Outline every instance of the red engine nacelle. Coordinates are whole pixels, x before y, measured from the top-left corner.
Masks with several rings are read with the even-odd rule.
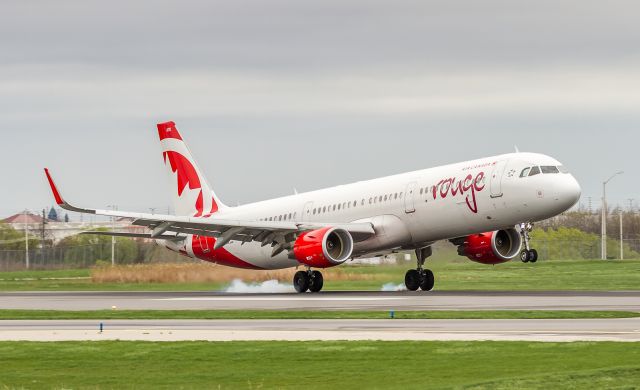
[[[350,233],[344,229],[327,227],[304,233],[297,238],[293,246],[293,256],[301,263],[311,267],[324,268],[335,266],[343,263],[351,257],[353,250],[353,239]]]
[[[508,229],[497,231],[471,235],[465,238],[465,242],[458,246],[458,254],[467,257],[473,261],[485,264],[497,264],[509,261],[518,256],[522,246],[522,239],[520,233],[514,229]]]

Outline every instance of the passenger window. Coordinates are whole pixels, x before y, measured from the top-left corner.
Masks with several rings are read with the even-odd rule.
[[[379,202],[382,202],[382,198],[384,197],[380,196],[379,197]]]
[[[555,174],[559,173],[559,171],[557,167],[555,166],[543,166],[542,165],[541,170],[543,174]]]
[[[531,168],[532,167],[528,167],[523,169],[520,175],[521,179],[523,177],[527,177]]]
[[[387,199],[387,195],[384,196],[384,201],[388,200]]]
[[[340,210],[341,208],[341,204],[338,204],[337,209]]]
[[[539,174],[540,174],[540,168],[537,166],[533,166],[530,171],[529,176],[533,176]]]

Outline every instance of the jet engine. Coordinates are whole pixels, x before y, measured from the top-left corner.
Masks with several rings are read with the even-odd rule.
[[[324,268],[335,266],[343,263],[351,257],[353,250],[353,239],[350,233],[344,229],[338,228],[328,227],[303,233],[296,240],[293,246],[293,257],[301,263],[311,267]]]
[[[479,263],[488,264],[497,264],[509,261],[518,256],[520,253],[522,245],[522,238],[519,232],[515,228],[507,229],[484,233],[470,235],[464,238],[454,241],[454,244],[458,245],[458,254],[467,257],[471,260]]]

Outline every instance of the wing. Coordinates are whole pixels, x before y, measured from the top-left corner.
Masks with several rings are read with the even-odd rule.
[[[286,249],[290,249],[291,244],[300,233],[322,228],[327,226],[341,228],[348,231],[356,242],[364,240],[375,234],[372,223],[325,223],[282,221],[255,221],[220,219],[213,216],[206,218],[142,213],[82,208],[74,206],[66,202],[61,195],[48,170],[45,167],[45,172],[56,202],[61,208],[71,211],[107,216],[129,218],[133,220],[132,224],[149,228],[151,232],[139,237],[177,240],[180,234],[191,234],[216,237],[214,249],[218,249],[225,245],[232,240],[245,242],[258,241],[264,246],[270,244],[274,247],[273,255],[277,254]],[[125,233],[107,232],[85,232],[94,234],[125,236]],[[174,235],[167,235],[166,232],[174,232]]]

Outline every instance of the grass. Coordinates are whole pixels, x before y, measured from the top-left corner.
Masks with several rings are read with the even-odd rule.
[[[359,341],[327,342],[141,342],[106,341],[101,342],[0,342],[0,388],[59,389],[265,389],[337,389],[425,389],[509,389],[513,388],[550,389],[570,388],[591,389],[613,388],[636,389],[640,381],[640,343],[570,343],[500,342],[393,342]]]
[[[516,261],[494,266],[483,265],[462,259],[450,261],[431,261],[426,265],[436,273],[436,290],[640,290],[640,260],[608,261],[594,260],[572,261],[543,261],[533,264]],[[220,278],[212,281],[170,281],[165,283],[160,281],[132,282],[127,279],[123,282],[113,281],[96,282],[91,280],[91,270],[62,270],[56,271],[5,272],[0,273],[0,291],[27,291],[31,290],[50,291],[136,291],[195,291],[224,289],[231,279]],[[401,265],[363,266],[344,266],[324,271],[328,276],[325,283],[325,290],[380,290],[385,283],[402,284],[407,269],[415,266],[412,262]],[[245,270],[234,270],[229,275],[239,276],[246,281],[254,280],[256,274]],[[276,273],[277,277],[289,284],[288,273]],[[144,267],[133,269],[139,273],[147,272]],[[215,272],[228,272],[219,267]]]
[[[5,309],[0,311],[0,320],[63,320],[86,319],[104,320],[115,319],[386,319],[390,318],[390,311],[314,311],[264,310],[107,310],[85,311],[31,310],[23,310]],[[640,313],[623,311],[516,311],[503,310],[499,311],[394,311],[394,318],[399,319],[536,319],[625,318],[640,317]]]

